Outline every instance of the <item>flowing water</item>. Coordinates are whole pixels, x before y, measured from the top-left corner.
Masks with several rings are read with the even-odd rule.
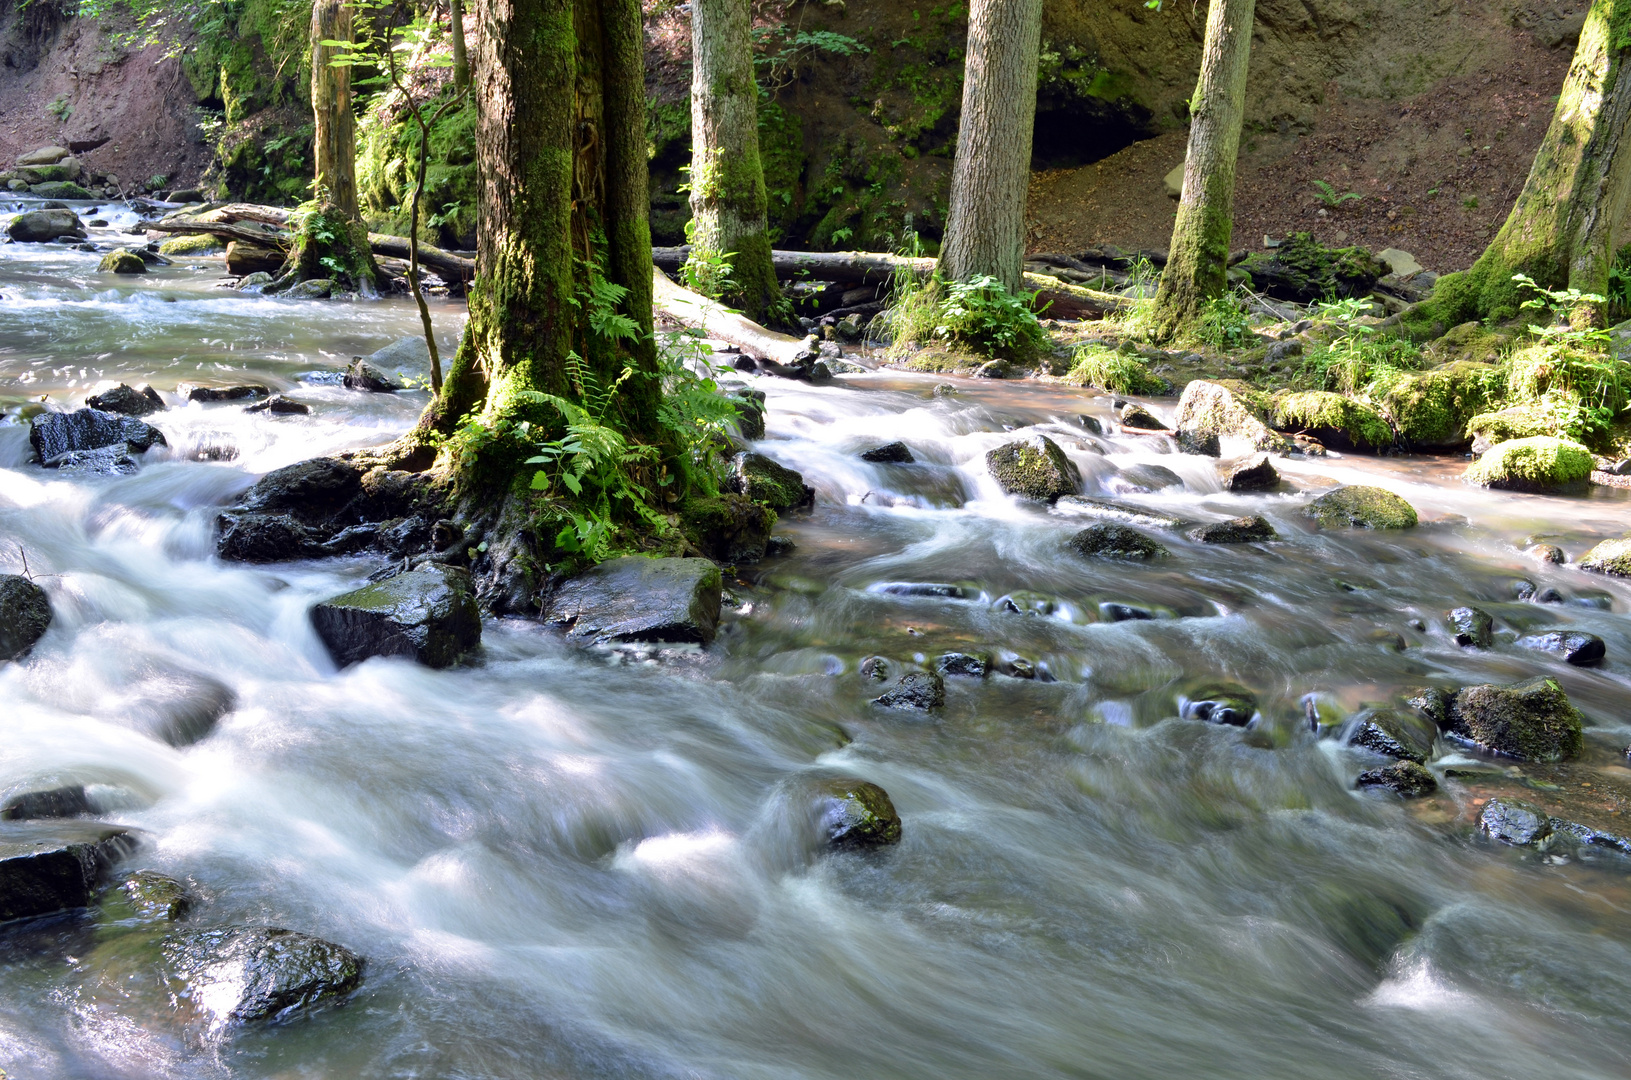
[[[1517,549],[1539,533],[1573,553],[1631,526],[1631,505],[1611,493],[1571,499],[1493,494],[1460,486],[1457,461],[1337,458],[1285,462],[1292,492],[1224,494],[1211,463],[1136,437],[1090,436],[1077,417],[1109,418],[1109,399],[1086,392],[966,381],[937,397],[934,379],[877,373],[818,388],[770,379],[767,454],[805,473],[817,507],[783,521],[795,553],[743,569],[714,646],[655,654],[581,652],[524,620],[488,621],[479,660],[445,672],[382,659],[337,672],[305,619],[309,604],[366,578],[369,559],[243,567],[213,558],[213,515],[264,471],[317,454],[386,441],[414,420],[424,394],[366,395],[302,379],[416,330],[411,304],[281,301],[218,291],[219,260],[194,260],[132,280],[96,274],[94,254],[17,244],[0,251],[0,392],[12,406],[0,433],[0,570],[28,570],[50,589],[57,621],[26,663],[0,667],[0,793],[82,782],[147,838],[133,863],[190,880],[204,898],[192,922],[278,924],[345,944],[368,958],[365,983],[346,1005],[201,1046],[178,1036],[159,1009],[108,992],[85,918],[46,920],[0,931],[0,1066],[12,1077],[591,1077],[1618,1078],[1631,1074],[1631,876],[1615,862],[1548,861],[1478,839],[1459,787],[1415,807],[1353,791],[1354,775],[1377,762],[1308,731],[1306,695],[1343,714],[1417,686],[1556,675],[1589,717],[1587,768],[1623,780],[1631,594],[1616,581],[1524,561]],[[984,472],[984,452],[1031,429],[1051,432],[1083,470],[1084,489],[1198,521],[1265,513],[1284,542],[1219,549],[1164,536],[1173,556],[1152,566],[1081,561],[1063,543],[1091,519],[1004,498]],[[312,405],[311,416],[248,415],[232,404],[189,405],[150,417],[170,438],[133,477],[64,477],[32,465],[20,413],[39,394],[68,406],[107,383],[264,382]],[[858,661],[876,654],[908,667],[959,647],[1030,660],[1041,678],[949,679],[944,710],[931,717],[874,710]],[[903,843],[881,851],[823,855],[803,808],[801,785],[839,774],[876,781],[902,813]],[[1607,663],[1577,670],[1507,645],[1467,654],[1441,628],[1446,608],[1484,605],[1505,629],[1573,625],[1606,639]],[[1392,487],[1423,511],[1423,526],[1405,534],[1315,533],[1298,514],[1311,492],[1355,480]],[[207,739],[178,750],[143,734],[131,705],[203,678],[228,685],[239,704]],[[1262,714],[1249,730],[1178,719],[1182,701],[1218,681],[1249,688]],[[1184,487],[1128,496],[1119,470],[1141,462],[1172,468]],[[1511,600],[1515,578],[1557,587],[1569,602],[1544,607]],[[903,438],[918,463],[868,465],[857,452]],[[1105,603],[1140,605],[1159,618],[1108,622]],[[956,596],[914,595],[907,583],[959,585]],[[445,306],[436,318],[451,341],[461,316]]]

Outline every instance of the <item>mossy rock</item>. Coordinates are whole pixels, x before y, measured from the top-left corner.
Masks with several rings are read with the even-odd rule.
[[[1342,445],[1361,450],[1376,450],[1390,445],[1394,438],[1393,430],[1381,413],[1370,406],[1339,394],[1322,391],[1285,392],[1275,396],[1272,405],[1272,423],[1276,429],[1309,434],[1325,445]]]
[[[736,492],[779,512],[810,504],[814,497],[814,491],[804,484],[801,474],[778,463],[763,454],[744,452],[736,455],[732,461],[732,474],[729,484]]]
[[[1577,756],[1583,748],[1583,718],[1556,680],[1542,677],[1511,685],[1483,685],[1466,688],[1455,695],[1449,712],[1448,727],[1452,734],[1481,748],[1510,757],[1537,762],[1555,762]]]
[[[691,497],[681,504],[680,529],[696,547],[711,558],[724,563],[755,562],[765,557],[771,531],[777,520],[777,514],[768,507],[740,494],[726,493],[715,498]]]
[[[1631,532],[1618,537],[1600,542],[1583,555],[1576,564],[1580,569],[1622,577],[1631,577]]]
[[[1080,472],[1055,442],[1043,435],[1034,435],[1029,438],[1005,444],[988,452],[986,456],[987,468],[1005,493],[1050,503],[1065,495],[1076,494],[1081,483]]]
[[[1431,450],[1449,450],[1461,448],[1468,443],[1467,424],[1475,416],[1487,411],[1505,392],[1505,372],[1499,367],[1456,360],[1424,372],[1402,375],[1387,389],[1380,403],[1382,412],[1388,417],[1404,442],[1415,448]]]
[[[1113,523],[1100,523],[1089,527],[1074,535],[1069,542],[1070,548],[1079,556],[1133,560],[1146,560],[1165,557],[1170,553],[1165,547],[1136,529]]]
[[[1330,248],[1320,244],[1308,233],[1294,233],[1273,253],[1251,255],[1237,268],[1249,275],[1257,288],[1273,298],[1309,304],[1333,296],[1348,298],[1368,295],[1381,277],[1389,272],[1389,267],[1362,247]]]
[[[1493,488],[1524,491],[1550,491],[1585,485],[1593,469],[1595,461],[1589,450],[1579,444],[1550,436],[1536,436],[1496,444],[1468,468],[1464,478],[1467,482]]]
[[[1307,512],[1324,528],[1408,529],[1418,525],[1418,517],[1414,508],[1400,496],[1381,488],[1362,485],[1353,485],[1337,489],[1316,499],[1307,507]]]
[[[1179,401],[1174,417],[1173,428],[1181,435],[1191,439],[1205,439],[1212,436],[1245,440],[1256,450],[1283,454],[1290,453],[1294,448],[1292,441],[1272,429],[1266,421],[1269,398],[1238,380],[1195,380],[1187,384]]]
[[[1473,451],[1480,453],[1499,443],[1538,436],[1558,434],[1555,423],[1545,408],[1533,404],[1478,414],[1468,421],[1465,431],[1473,441]]]
[[[888,795],[881,787],[866,781],[845,778],[828,781],[819,786],[818,801],[823,837],[830,846],[841,849],[873,847],[899,843],[902,831],[901,820]]]
[[[147,272],[146,264],[139,254],[124,248],[117,248],[105,255],[98,264],[98,271],[126,275],[143,274]]]
[[[172,237],[160,243],[158,250],[160,254],[172,256],[206,255],[225,251],[225,243],[210,234],[192,234]]]
[[[1513,343],[1513,335],[1509,332],[1491,329],[1477,321],[1470,321],[1455,326],[1432,342],[1424,351],[1442,363],[1461,361],[1487,364],[1498,363]]]
[[[29,189],[32,194],[45,199],[90,200],[96,198],[93,194],[76,183],[65,181],[55,181],[31,185]]]

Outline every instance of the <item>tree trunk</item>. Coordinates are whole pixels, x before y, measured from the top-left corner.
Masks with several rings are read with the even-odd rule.
[[[331,203],[348,219],[358,218],[358,199],[355,175],[355,124],[351,106],[350,67],[332,65],[337,50],[321,43],[327,40],[351,41],[353,32],[352,8],[340,0],[315,0],[311,21],[312,79],[311,91],[315,125],[314,140],[316,163],[315,175],[318,201]]]
[[[782,297],[771,259],[767,220],[767,199],[758,143],[757,92],[753,69],[749,0],[693,0],[691,15],[693,41],[691,206],[693,214],[691,238],[704,290],[739,305],[751,319],[762,321]],[[707,260],[722,258],[732,269],[727,282],[708,282]]]
[[[951,185],[950,203],[940,265],[945,277],[957,280],[983,275],[993,276],[1012,293],[1020,289],[1023,264],[1024,216],[1029,181],[1041,32],[1042,0],[973,0],[970,5],[961,118]]]
[[[1207,18],[1200,74],[1194,95],[1183,190],[1169,250],[1169,258],[1156,294],[1152,331],[1156,340],[1169,340],[1199,316],[1206,301],[1226,292],[1238,148],[1242,128],[1255,0],[1213,0]]]
[[[1606,294],[1613,254],[1613,231],[1626,206],[1631,154],[1621,153],[1631,115],[1631,80],[1620,80],[1631,43],[1631,0],[1593,0],[1550,124],[1524,187],[1498,235],[1468,272],[1446,276],[1437,284],[1432,303],[1433,314],[1448,325],[1476,318],[1511,318],[1526,297],[1512,276],[1522,272],[1547,289],[1577,288],[1586,293]],[[1600,320],[1601,311],[1576,312],[1577,322]]]
[[[464,9],[463,0],[449,0],[454,83],[457,90],[468,89],[470,82],[470,72],[467,55],[464,28]]]

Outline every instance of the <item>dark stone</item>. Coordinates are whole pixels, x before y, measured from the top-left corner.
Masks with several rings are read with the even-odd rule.
[[[1537,589],[1535,583],[1526,579],[1518,579],[1512,583],[1511,589],[1514,599],[1521,601],[1529,601],[1535,596]]]
[[[1013,658],[999,661],[996,666],[997,673],[1013,678],[1028,680],[1036,680],[1039,674],[1036,664],[1022,656]]]
[[[933,597],[951,599],[970,599],[970,590],[960,585],[940,583],[901,582],[876,583],[868,591],[889,595],[919,597]]]
[[[362,470],[348,463],[331,458],[315,458],[281,468],[266,474],[245,493],[239,504],[245,510],[266,512],[293,511],[314,517],[325,517],[337,513],[362,492]]]
[[[71,818],[94,813],[82,785],[73,785],[58,788],[26,792],[8,799],[0,809],[0,820],[26,820],[56,818]]]
[[[0,663],[17,659],[25,655],[48,629],[52,620],[52,612],[48,595],[41,587],[28,578],[18,575],[0,574]]]
[[[1250,723],[1258,711],[1254,696],[1242,687],[1225,684],[1209,684],[1197,688],[1193,693],[1180,696],[1179,714],[1182,719],[1202,721],[1215,724],[1244,727]]]
[[[120,384],[114,388],[86,399],[86,405],[92,409],[135,417],[142,417],[167,408],[159,394],[150,386],[145,386],[139,391],[125,384]]]
[[[187,392],[188,401],[204,403],[241,400],[267,397],[272,393],[267,386],[255,384],[247,384],[221,387],[192,386]]]
[[[809,505],[814,501],[814,490],[804,484],[801,474],[778,463],[762,454],[750,451],[736,454],[732,461],[732,472],[726,483],[729,489],[780,512]]]
[[[1140,560],[1163,557],[1169,554],[1166,548],[1137,530],[1116,523],[1100,523],[1089,527],[1074,535],[1069,542],[1070,548],[1080,556]]]
[[[359,357],[352,360],[343,378],[343,385],[350,389],[367,392],[390,393],[400,391],[403,387],[383,372],[368,362],[366,358]]]
[[[148,736],[176,747],[192,745],[212,733],[221,718],[237,707],[237,696],[230,687],[209,675],[177,669],[154,673],[121,701],[120,710],[131,725]]]
[[[1525,548],[1523,554],[1543,564],[1554,565],[1562,565],[1566,560],[1566,556],[1562,549],[1554,545],[1542,543],[1536,543]]]
[[[999,446],[986,454],[987,468],[1005,493],[1051,503],[1064,495],[1074,494],[1080,486],[1081,478],[1076,466],[1052,440],[1042,435],[1034,435],[1026,439]]]
[[[777,534],[770,537],[766,543],[765,550],[765,557],[779,557],[791,554],[796,548],[796,544],[792,538],[786,535]]]
[[[1145,608],[1118,602],[1103,602],[1098,605],[1101,617],[1110,622],[1154,620],[1158,618],[1157,613]]]
[[[1523,636],[1517,639],[1516,644],[1520,647],[1552,654],[1573,665],[1584,666],[1597,663],[1604,658],[1606,650],[1603,640],[1598,635],[1570,630],[1547,630]]]
[[[1397,762],[1391,765],[1361,772],[1357,778],[1356,786],[1363,789],[1390,791],[1403,798],[1415,798],[1432,794],[1438,787],[1435,777],[1422,764],[1409,760]]]
[[[1174,436],[1177,447],[1181,453],[1219,458],[1221,454],[1221,443],[1218,434],[1214,432],[1202,432],[1191,429],[1184,429],[1176,432]]]
[[[939,674],[924,672],[910,672],[903,676],[896,686],[875,700],[873,704],[886,708],[922,711],[931,711],[944,705],[944,682]]]
[[[853,779],[835,779],[821,784],[818,805],[822,833],[830,846],[841,849],[872,847],[899,843],[902,829],[900,818],[886,792],[875,784]]]
[[[983,653],[972,653],[950,652],[938,656],[935,661],[935,671],[942,676],[965,676],[984,679],[989,674],[991,666],[990,656]]]
[[[726,397],[736,407],[738,428],[743,438],[751,441],[764,438],[766,430],[766,396],[764,392],[743,387],[733,387],[727,390]],[[752,362],[749,358],[749,371],[752,367]]]
[[[480,643],[481,623],[467,570],[430,562],[415,569],[319,603],[310,612],[311,621],[336,663],[343,667],[376,656],[408,656],[429,667],[446,668]]]
[[[584,642],[692,642],[707,645],[715,637],[721,604],[721,575],[717,566],[705,559],[625,557],[606,561],[561,584],[548,599],[543,617],[547,623],[569,625],[569,638]]]
[[[1094,435],[1104,435],[1103,424],[1096,418],[1086,414],[1082,414],[1077,417],[1078,424],[1088,432]]]
[[[0,922],[84,907],[90,903],[99,877],[111,864],[135,849],[134,835],[125,828],[91,822],[55,821],[0,822]]]
[[[1134,402],[1128,402],[1122,409],[1119,417],[1121,425],[1126,428],[1154,431],[1168,431],[1169,427],[1143,406]]]
[[[1176,486],[1182,486],[1182,478],[1176,473],[1160,465],[1148,464],[1137,464],[1122,469],[1115,478],[1118,486],[1125,489],[1148,493],[1156,492]]]
[[[228,273],[242,278],[257,273],[276,274],[281,271],[288,258],[284,252],[273,247],[242,240],[233,240],[228,243],[225,255]]]
[[[115,447],[137,452],[144,451],[154,445],[167,445],[165,438],[160,431],[140,419],[90,408],[82,408],[70,413],[41,413],[31,420],[30,442],[39,461],[50,466],[64,455],[73,452]]]
[[[1449,728],[1452,696],[1442,689],[1429,687],[1413,691],[1406,702],[1410,707],[1440,730],[1445,730]]]
[[[1190,530],[1187,535],[1195,541],[1211,544],[1233,544],[1272,541],[1279,539],[1278,534],[1269,522],[1260,515],[1207,524]]]
[[[1448,612],[1446,618],[1456,643],[1463,647],[1486,648],[1491,644],[1493,633],[1493,618],[1487,613],[1474,607],[1461,607]]]
[[[1432,754],[1437,726],[1422,717],[1408,715],[1392,709],[1372,708],[1360,713],[1355,719],[1347,740],[1350,745],[1359,746],[1384,756],[1424,764]]]
[[[222,514],[219,520],[220,534],[217,541],[217,552],[223,559],[247,562],[270,562],[312,557],[326,553],[319,533],[287,513],[229,513]]]
[[[1223,463],[1219,466],[1225,490],[1235,492],[1272,490],[1280,485],[1281,478],[1266,454],[1257,454]]]
[[[1535,603],[1556,604],[1562,603],[1564,598],[1560,591],[1553,587],[1548,586],[1541,589],[1536,593],[1533,599]]]
[[[1249,255],[1237,268],[1248,275],[1256,289],[1275,299],[1307,304],[1332,297],[1345,298],[1369,296],[1379,278],[1389,273],[1389,267],[1362,247],[1328,248],[1318,243],[1308,232],[1290,234],[1280,246],[1271,252]]]
[[[13,241],[35,243],[49,242],[63,236],[83,238],[87,233],[77,214],[67,209],[43,209],[20,214],[7,226],[7,233]]]
[[[769,553],[770,531],[777,519],[773,510],[742,495],[726,492],[716,498],[692,498],[682,505],[682,524],[687,534],[704,554],[723,563],[755,562]]]
[[[71,451],[57,456],[45,464],[66,473],[81,473],[101,475],[132,475],[139,471],[140,464],[127,448],[122,446],[111,446],[93,450]]]
[[[1492,798],[1485,805],[1479,817],[1479,828],[1494,839],[1518,846],[1527,846],[1552,834],[1552,826],[1548,815],[1532,806],[1518,801]]]
[[[1450,706],[1447,729],[1458,738],[1491,752],[1528,761],[1553,762],[1574,757],[1583,749],[1583,718],[1554,679],[1542,677],[1507,686],[1484,685],[1465,688],[1455,695]]]
[[[244,411],[251,413],[268,412],[276,414],[310,414],[310,408],[306,404],[292,400],[282,395],[278,394],[257,403],[246,406]]]
[[[914,463],[914,458],[909,449],[904,442],[896,441],[862,452],[860,456],[863,460],[878,463]]]
[[[178,1005],[209,1015],[217,1025],[232,1025],[255,1021],[284,1019],[351,992],[362,981],[363,959],[341,946],[281,928],[238,926],[173,934],[164,940],[163,953],[168,976],[180,987],[174,992]]]
[[[879,656],[869,656],[862,659],[858,667],[859,674],[865,679],[875,682],[884,682],[889,677],[890,663],[887,659]]]
[[[126,908],[129,916],[146,921],[179,921],[189,913],[196,901],[184,883],[152,870],[141,870],[124,875],[113,883],[108,890],[112,903],[104,901],[105,914],[126,916]]]

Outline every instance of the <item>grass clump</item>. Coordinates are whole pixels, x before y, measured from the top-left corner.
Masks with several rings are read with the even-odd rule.
[[[1137,355],[1113,350],[1097,344],[1086,344],[1077,349],[1072,368],[1065,378],[1074,384],[1095,387],[1112,393],[1131,396],[1160,396],[1172,394],[1173,384],[1149,371],[1147,360]]]
[[[946,281],[937,274],[925,283],[905,272],[897,277],[892,304],[881,318],[892,341],[892,352],[901,356],[909,345],[945,345],[990,359],[1024,362],[1034,359],[1047,345],[1047,337],[1026,297],[1011,293],[992,276],[978,276],[965,281]]]

